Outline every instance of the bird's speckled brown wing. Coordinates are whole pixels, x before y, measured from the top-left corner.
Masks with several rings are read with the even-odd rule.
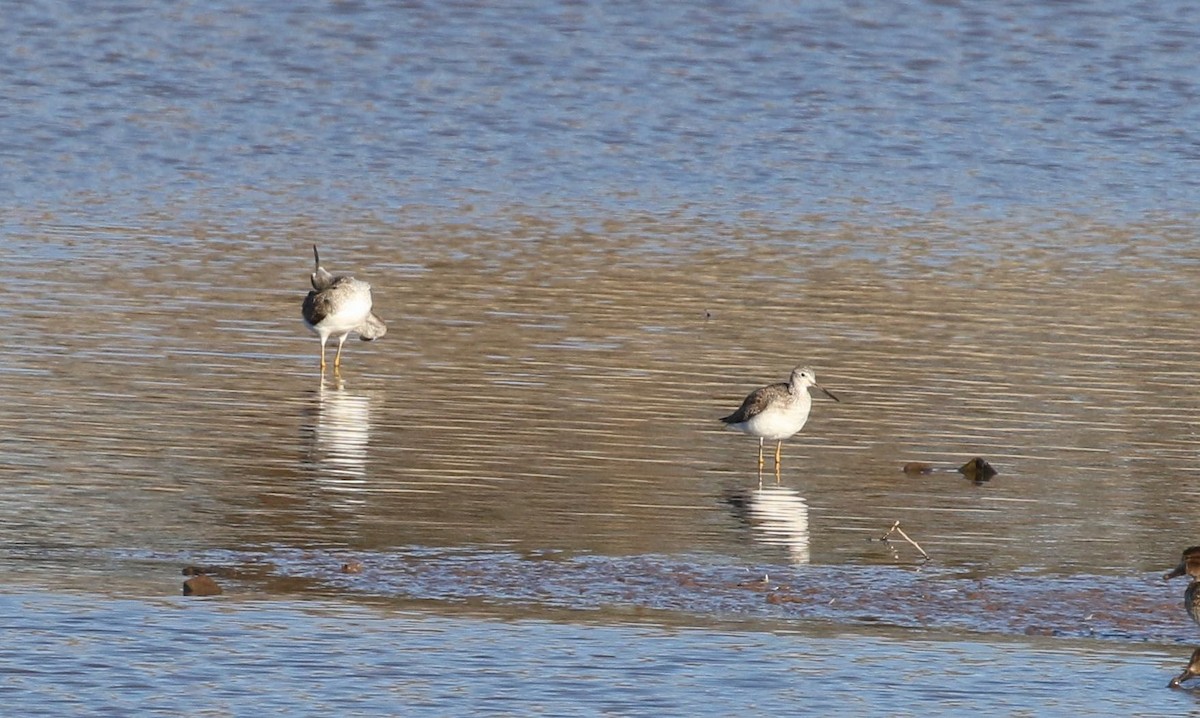
[[[337,305],[345,300],[356,291],[356,284],[361,284],[352,277],[348,276],[338,276],[323,290],[309,292],[302,306],[303,316],[309,323],[315,325],[336,311]]]
[[[1189,615],[1195,623],[1200,624],[1200,593],[1200,580],[1190,582],[1185,592],[1184,603],[1187,611]]]
[[[328,292],[309,291],[302,305],[302,313],[305,321],[314,326],[318,324],[328,316],[331,312]]]
[[[777,383],[756,390],[747,396],[737,411],[727,417],[722,417],[721,421],[727,424],[735,424],[743,422],[762,412],[771,402],[789,394],[789,385],[785,383]]]

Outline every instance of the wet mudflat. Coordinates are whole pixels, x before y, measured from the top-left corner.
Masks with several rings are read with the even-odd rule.
[[[0,251],[5,262],[0,373],[0,565],[5,644],[7,707],[24,715],[145,712],[338,714],[739,713],[748,709],[940,712],[1173,714],[1193,708],[1191,692],[1163,690],[1200,637],[1179,604],[1185,587],[1158,579],[1198,535],[1195,327],[1200,308],[1195,139],[1195,10],[1170,3],[780,5],[312,4],[216,2],[170,6],[24,4],[0,25],[1,145]],[[317,342],[299,322],[314,242],[330,269],[369,280],[390,333],[379,343],[349,343],[340,376],[318,377]],[[750,389],[783,379],[801,363],[842,401],[817,400],[805,431],[785,445],[780,476],[757,476],[754,441],[719,426]],[[220,596],[180,597],[189,565],[209,566]],[[1000,473],[977,481],[952,470],[980,456]],[[928,554],[877,539],[897,522]],[[903,472],[914,461],[946,471]]]
[[[829,649],[793,651],[791,670],[817,675],[869,666],[879,649],[891,652],[877,668],[888,672],[931,660],[930,675],[966,660],[970,676],[1043,667],[1057,696],[1030,699],[1039,705],[1086,706],[1099,688],[1075,675],[1079,668],[1135,678],[1141,691],[1158,692],[1187,659],[1195,632],[1179,604],[1184,586],[1160,581],[1189,537],[1189,510],[1197,495],[1175,470],[1197,447],[1184,327],[1197,307],[1187,262],[1146,260],[1133,277],[1124,264],[1098,262],[1084,269],[1017,262],[974,280],[929,264],[904,269],[829,254],[791,263],[792,246],[766,242],[752,258],[682,238],[666,242],[662,258],[633,231],[613,256],[570,234],[519,256],[453,260],[448,242],[406,242],[404,264],[384,244],[336,244],[327,252],[374,283],[377,306],[395,331],[379,342],[349,344],[340,376],[319,377],[315,341],[294,318],[310,266],[302,242],[294,258],[257,244],[180,242],[164,264],[157,240],[127,240],[113,253],[77,243],[78,270],[57,275],[51,260],[21,265],[29,286],[16,336],[38,350],[19,353],[4,375],[10,471],[5,570],[11,582],[68,593],[56,600],[143,615],[180,591],[184,565],[212,565],[223,596],[202,600],[254,643],[262,598],[300,623],[311,600],[339,611],[420,609],[422,618],[370,619],[388,637],[414,620],[444,620],[503,644],[530,631],[579,631],[620,643],[627,622],[685,626],[699,656],[714,642],[752,653],[792,633],[821,644],[846,631]],[[810,365],[843,402],[817,401],[806,430],[786,444],[780,476],[755,474],[756,442],[716,423],[752,387],[781,378],[796,360]],[[807,685],[737,699],[841,701],[846,686]],[[1000,472],[975,482],[952,469],[979,454]],[[552,621],[530,626],[461,619],[461,611]],[[878,541],[895,520],[931,555],[928,562],[902,540]],[[696,681],[725,676],[724,662],[696,661]],[[683,678],[665,705],[688,706],[696,697]],[[915,705],[945,689],[940,675],[911,694]],[[391,655],[394,641],[366,631],[356,639]],[[1143,246],[1146,257],[1177,255],[1166,238]],[[1010,701],[1010,681],[997,681],[984,701]],[[106,312],[89,312],[96,286],[106,287]],[[306,648],[335,662],[341,650],[316,642]],[[198,281],[195,267],[222,274],[222,283]],[[904,473],[913,459],[945,470]],[[44,611],[26,597],[21,622]],[[49,239],[26,238],[28,257]],[[439,686],[458,691],[470,672]],[[742,301],[766,284],[771,296]]]

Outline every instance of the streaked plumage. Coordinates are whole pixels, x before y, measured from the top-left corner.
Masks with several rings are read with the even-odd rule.
[[[1172,571],[1164,574],[1163,579],[1167,580],[1181,576],[1186,575],[1192,580],[1185,591],[1184,606],[1192,620],[1200,625],[1200,584],[1200,546],[1192,546],[1183,551],[1180,562]]]
[[[371,288],[369,284],[349,276],[334,276],[321,266],[317,246],[313,245],[315,269],[311,276],[313,290],[308,293],[302,305],[302,313],[306,324],[321,340],[321,370],[325,370],[325,345],[330,336],[338,337],[338,347],[334,363],[335,371],[340,367],[340,356],[344,342],[351,333],[358,333],[361,340],[370,341],[384,336],[387,330],[386,325],[372,310]]]
[[[759,438],[759,471],[763,466],[763,443],[766,439],[777,441],[776,460],[777,472],[780,464],[782,441],[799,432],[806,423],[811,407],[810,387],[816,388],[835,401],[840,401],[834,395],[818,385],[813,370],[797,366],[791,373],[789,382],[773,384],[755,390],[746,397],[736,412],[720,419],[730,427]]]

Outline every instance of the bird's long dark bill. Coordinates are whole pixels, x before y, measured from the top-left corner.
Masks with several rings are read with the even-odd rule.
[[[839,399],[833,394],[824,388],[814,384],[813,386],[818,389],[827,396],[831,399],[835,401],[840,403],[840,399]]]
[[[314,257],[316,266],[320,267],[319,253],[318,255],[317,245],[314,244],[313,247]]]
[[[1188,665],[1181,674],[1175,678],[1169,683],[1169,687],[1175,688],[1180,687],[1181,683],[1199,675],[1196,669],[1200,668],[1200,648],[1193,651]]]
[[[1187,569],[1186,562],[1180,562],[1173,570],[1163,575],[1163,580],[1168,580],[1180,576],[1185,575]]]
[[[1185,669],[1180,675],[1172,679],[1168,685],[1171,688],[1180,688],[1183,681],[1185,681],[1193,677],[1194,674],[1189,669]]]

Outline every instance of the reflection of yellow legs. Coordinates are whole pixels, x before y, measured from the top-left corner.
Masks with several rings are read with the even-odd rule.
[[[782,441],[778,441],[775,456],[775,476],[777,485],[781,482],[781,455]],[[760,445],[758,459],[758,476],[761,489],[763,469],[765,464],[764,457],[764,439],[760,436]]]
[[[764,465],[763,450],[763,438],[760,436],[760,442],[758,458],[758,470],[759,488],[762,489],[762,474]]]
[[[333,365],[335,374],[340,374],[340,359],[343,345],[348,335],[344,335],[340,338]],[[323,341],[321,347],[320,367],[322,377],[324,376],[327,366],[325,355],[325,344]]]
[[[778,441],[775,456],[775,476],[778,484],[780,479],[781,471],[781,459],[782,441]],[[758,474],[761,482],[762,473],[765,465],[764,456],[764,439],[760,436],[760,442],[758,458]]]

